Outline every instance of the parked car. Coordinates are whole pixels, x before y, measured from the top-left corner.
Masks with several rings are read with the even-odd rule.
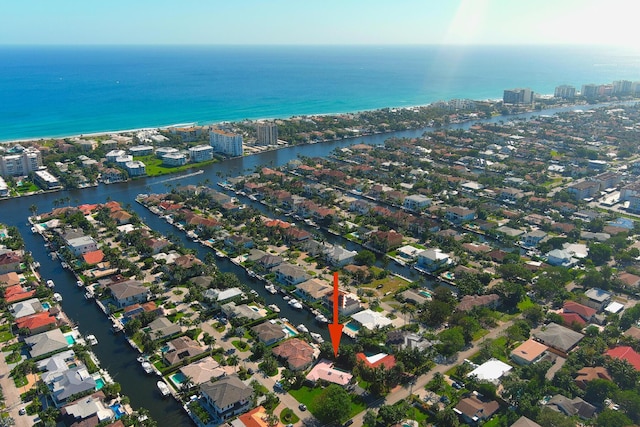
[[[302,411],[306,411],[307,409],[306,405],[301,403],[299,406],[299,409]]]

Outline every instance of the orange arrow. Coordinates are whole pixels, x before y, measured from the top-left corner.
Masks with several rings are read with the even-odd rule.
[[[333,323],[328,325],[329,330],[332,343],[334,351],[334,356],[337,356],[339,348],[341,336],[344,327],[345,326],[339,323],[339,295],[338,286],[339,282],[338,277],[338,272],[334,272],[334,281],[333,304]]]

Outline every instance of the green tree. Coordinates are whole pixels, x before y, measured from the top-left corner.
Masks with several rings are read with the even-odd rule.
[[[595,265],[602,265],[609,261],[612,255],[612,251],[611,247],[607,244],[601,243],[594,243],[590,245],[589,250],[588,259],[592,260]]]
[[[394,405],[387,405],[381,406],[378,412],[378,416],[382,425],[386,426],[390,426],[395,424],[399,422],[404,418],[406,414],[408,409],[408,405],[404,402]]]
[[[616,384],[610,381],[603,379],[597,379],[599,378],[589,381],[586,387],[584,399],[590,403],[596,406],[602,406],[605,399],[613,397],[614,393],[619,389]]]
[[[374,265],[376,261],[376,257],[374,253],[370,251],[365,249],[366,250],[362,250],[355,256],[354,260],[356,264],[361,265],[370,266]]]
[[[315,401],[316,411],[314,414],[320,421],[324,423],[341,422],[345,421],[349,415],[351,406],[351,400],[349,394],[341,387],[332,383],[318,396],[317,396]]]
[[[595,427],[623,427],[632,425],[633,421],[628,417],[620,411],[615,411],[610,409],[606,409],[599,414],[596,420]]]

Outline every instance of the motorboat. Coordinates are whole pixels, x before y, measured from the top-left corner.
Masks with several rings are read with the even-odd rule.
[[[281,311],[279,307],[275,304],[270,304],[272,305],[268,305],[268,309],[269,308],[276,313],[279,313]]]
[[[137,359],[138,362],[141,363],[145,361],[146,360],[144,356],[139,356]]]
[[[98,341],[95,335],[87,335],[86,338],[87,342],[91,345],[93,346],[98,344]]]
[[[166,383],[164,381],[160,380],[157,382],[157,386],[159,390],[163,397],[165,397],[169,395],[170,394],[170,390]]]
[[[145,373],[149,374],[153,373],[153,366],[150,362],[146,361],[145,361],[141,363],[142,367],[145,372]]]
[[[54,293],[52,297],[52,299],[56,302],[61,302],[63,298],[62,297],[60,293]]]
[[[81,280],[77,280],[76,284],[79,288],[80,287],[84,286],[84,284]]]
[[[307,327],[303,324],[299,324],[296,328],[297,330],[304,333],[308,333],[309,331]]]
[[[290,296],[286,295],[282,298],[286,301],[289,301],[291,299]]]
[[[320,334],[313,332],[310,333],[310,334],[313,340],[318,343],[321,344],[325,341],[324,340]]]
[[[322,323],[328,323],[328,321],[327,317],[322,314],[318,314],[315,318],[316,321]]]
[[[303,307],[301,303],[298,300],[294,299],[290,299],[288,303],[288,304],[294,308],[298,309],[302,309]]]
[[[55,284],[53,280],[50,279],[46,281],[46,283],[47,287],[51,288],[55,287]]]
[[[94,298],[94,295],[92,291],[89,290],[85,292],[85,299],[89,300]]]
[[[269,285],[265,285],[265,290],[272,294],[276,294],[277,292],[277,290],[273,284],[267,284]]]

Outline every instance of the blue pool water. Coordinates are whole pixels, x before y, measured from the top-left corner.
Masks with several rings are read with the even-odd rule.
[[[293,337],[298,335],[298,333],[289,327],[285,325],[284,325],[283,329],[285,329],[289,336]]]
[[[430,298],[431,298],[432,295],[429,292],[425,291],[419,291],[419,294],[425,297]]]
[[[345,325],[347,328],[355,332],[358,332],[360,328],[360,326],[352,322],[350,322]]]
[[[97,380],[96,378],[96,385],[95,387],[96,391],[97,391],[104,387],[105,383],[103,379],[102,378],[98,378]]]
[[[161,352],[165,353],[166,352],[170,350],[170,346],[166,345],[161,348]]]
[[[49,303],[45,302],[44,302],[41,304],[42,306],[45,310],[49,310],[51,307]]]
[[[118,403],[118,404],[111,405],[110,407],[113,411],[115,415],[115,419],[117,420],[122,417],[121,416],[125,414],[125,411],[121,404]]]
[[[186,381],[186,376],[181,372],[179,372],[171,376],[170,377],[171,381],[178,386],[179,386]]]
[[[71,345],[75,344],[76,341],[75,341],[74,337],[70,335],[66,335],[65,337],[68,344]]]

